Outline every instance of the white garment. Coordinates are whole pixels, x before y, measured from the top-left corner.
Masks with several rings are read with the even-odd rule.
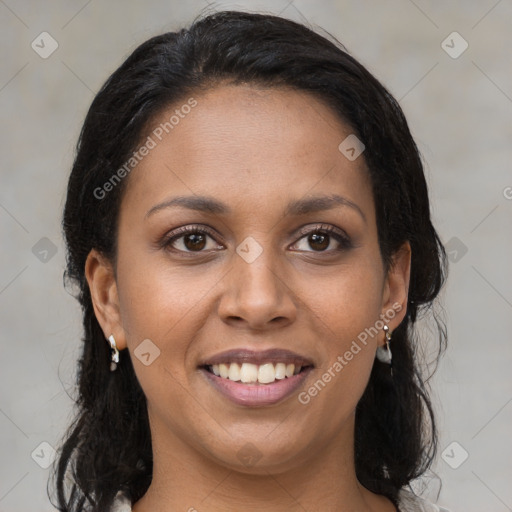
[[[402,490],[399,495],[399,502],[400,512],[450,512],[447,508],[440,507],[414,495],[410,491]],[[120,492],[118,493],[111,512],[132,512],[131,502],[127,497]]]
[[[420,498],[408,491],[402,490],[399,494],[399,502],[400,512],[451,512],[447,509],[439,506]],[[129,512],[132,509],[128,509]]]

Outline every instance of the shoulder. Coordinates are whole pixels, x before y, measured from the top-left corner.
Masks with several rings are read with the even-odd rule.
[[[452,512],[447,509],[434,504],[423,499],[406,490],[402,490],[399,494],[399,502],[400,512]]]
[[[399,502],[400,512],[450,512],[449,510],[431,503],[417,496],[406,490],[402,490],[399,495]],[[116,496],[110,512],[131,512],[132,508],[132,504],[130,499],[126,495],[119,491]]]

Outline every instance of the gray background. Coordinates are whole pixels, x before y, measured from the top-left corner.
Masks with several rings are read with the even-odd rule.
[[[511,164],[512,112],[511,46],[512,4],[510,0],[443,2],[401,0],[361,2],[296,0],[225,2],[150,0],[143,2],[60,1],[42,2],[0,0],[0,37],[3,49],[0,73],[0,98],[2,151],[0,201],[1,256],[0,279],[1,356],[0,385],[0,512],[53,511],[45,495],[49,470],[39,467],[51,459],[51,446],[56,446],[71,418],[75,360],[78,354],[82,323],[77,302],[63,289],[64,249],[59,227],[66,183],[76,141],[86,110],[104,80],[136,46],[151,36],[189,23],[203,9],[231,8],[278,13],[301,22],[305,20],[332,33],[393,92],[402,105],[426,163],[434,221],[451,254],[450,275],[443,296],[449,332],[449,348],[432,382],[441,431],[440,456],[433,470],[443,483],[439,503],[459,512],[512,511],[512,445],[509,431],[512,419],[511,336],[512,325],[511,246],[512,180]],[[44,30],[50,33],[60,46],[44,60],[30,46]],[[455,30],[470,44],[466,51],[454,59],[445,50],[460,52],[462,41],[450,37],[443,47],[442,42]],[[432,496],[439,486],[434,474],[426,494]]]

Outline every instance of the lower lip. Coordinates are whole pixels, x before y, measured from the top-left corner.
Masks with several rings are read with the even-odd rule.
[[[300,373],[291,377],[277,380],[270,384],[246,384],[219,377],[204,368],[200,369],[212,385],[226,397],[236,404],[246,406],[264,406],[274,404],[286,398],[295,392],[303,383],[313,368],[309,367]]]

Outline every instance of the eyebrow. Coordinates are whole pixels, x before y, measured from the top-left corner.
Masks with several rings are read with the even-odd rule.
[[[360,207],[352,201],[342,196],[334,194],[329,196],[318,196],[292,201],[288,204],[284,213],[285,216],[293,215],[297,216],[312,213],[329,210],[339,206],[346,206],[351,208],[358,212],[365,222],[367,222],[366,216]],[[146,218],[161,210],[173,207],[180,207],[202,212],[213,214],[227,214],[232,213],[232,208],[214,198],[206,196],[178,196],[153,206],[146,214]]]

